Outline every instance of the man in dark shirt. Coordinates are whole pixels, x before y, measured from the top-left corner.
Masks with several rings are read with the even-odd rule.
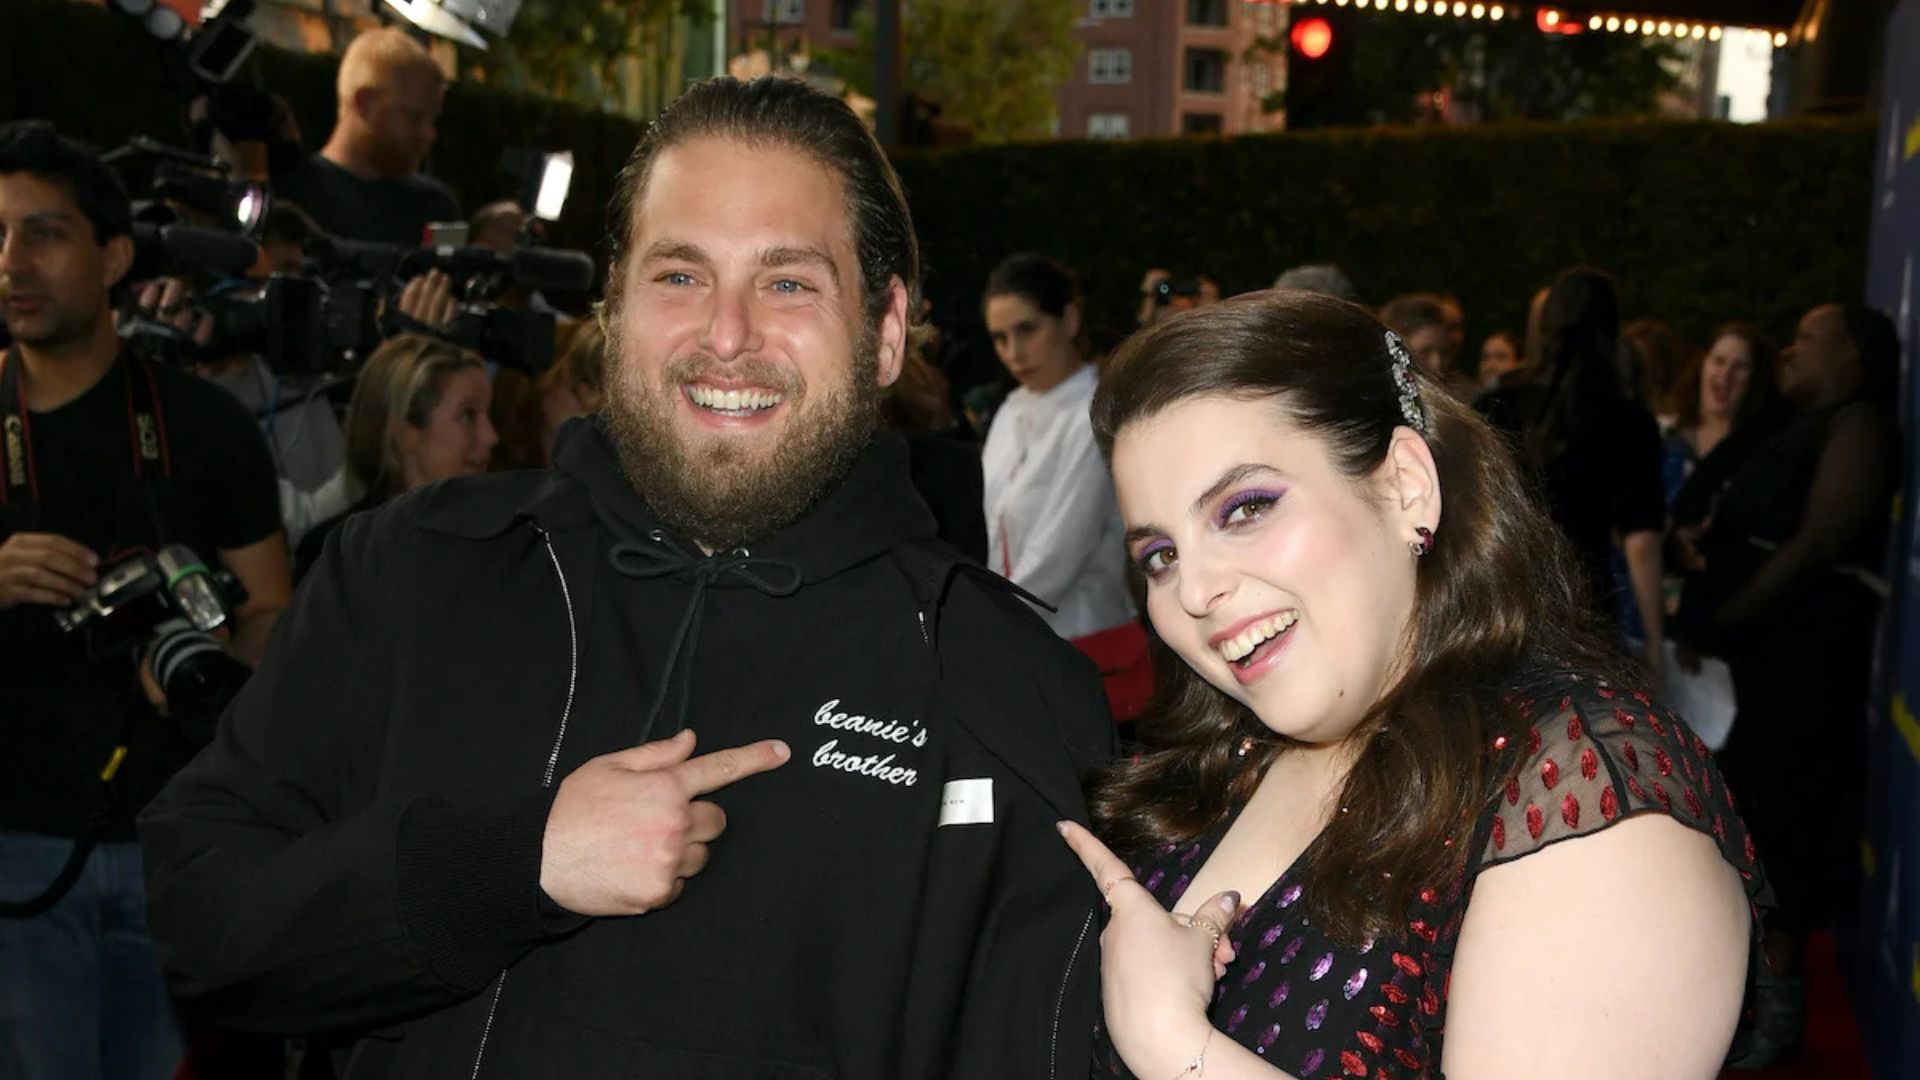
[[[54,619],[122,557],[178,543],[227,565],[251,593],[237,614],[231,648],[245,660],[255,658],[290,590],[271,461],[251,420],[231,397],[189,375],[154,365],[120,346],[108,296],[132,263],[131,210],[126,195],[98,161],[42,123],[0,127],[0,313],[14,343],[0,363],[0,683],[6,687],[0,711],[0,1078],[168,1077],[179,1055],[179,1039],[146,929],[140,855],[131,828],[134,814],[197,749],[182,720],[155,711],[128,656],[90,656],[85,632],[62,634]],[[45,894],[76,852],[85,856],[75,883],[47,905],[26,903]]]
[[[337,119],[326,145],[288,175],[274,177],[275,195],[296,202],[328,235],[347,240],[418,246],[428,223],[463,220],[458,203],[444,185],[419,170],[434,142],[445,91],[444,77],[430,54],[403,31],[392,27],[368,31],[353,40],[342,59],[337,82]]]

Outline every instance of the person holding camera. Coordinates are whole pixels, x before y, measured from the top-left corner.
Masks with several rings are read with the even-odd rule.
[[[187,723],[156,710],[122,641],[152,630],[138,622],[151,608],[122,609],[117,619],[66,633],[56,618],[119,581],[141,581],[141,558],[185,578],[198,570],[171,556],[183,548],[225,565],[249,594],[232,621],[231,651],[254,658],[290,592],[271,461],[251,418],[228,396],[188,374],[152,363],[120,345],[111,300],[134,260],[129,199],[104,164],[42,122],[0,126],[0,314],[13,343],[0,360],[0,685],[7,687],[0,717],[0,1078],[167,1077],[181,1044],[146,929],[141,859],[133,831],[133,815],[198,748]]]

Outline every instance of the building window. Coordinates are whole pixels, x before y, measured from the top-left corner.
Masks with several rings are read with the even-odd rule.
[[[830,29],[835,32],[852,32],[854,16],[861,5],[861,0],[833,0],[830,10]]]
[[[767,23],[778,25],[799,25],[805,23],[805,0],[766,0],[764,18]]]
[[[1087,134],[1089,138],[1100,139],[1127,139],[1130,135],[1130,113],[1091,113],[1088,118]]]
[[[1187,0],[1187,24],[1191,26],[1214,27],[1225,27],[1229,25],[1227,0]]]
[[[1224,130],[1224,119],[1222,115],[1210,113],[1187,113],[1182,115],[1182,132],[1188,134],[1218,134]]]
[[[1133,0],[1089,0],[1089,14],[1092,19],[1121,18],[1131,18],[1133,14]]]
[[[1207,48],[1188,48],[1185,55],[1185,68],[1184,89],[1191,93],[1218,94],[1224,92],[1226,84],[1227,54],[1224,50]]]
[[[1099,48],[1088,51],[1088,80],[1090,84],[1111,85],[1129,84],[1131,80],[1131,50],[1126,48]]]

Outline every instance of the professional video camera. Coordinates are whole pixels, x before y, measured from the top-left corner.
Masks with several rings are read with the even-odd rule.
[[[176,46],[190,73],[197,79],[208,84],[221,84],[231,79],[252,52],[259,39],[246,22],[255,7],[254,0],[212,0],[200,8],[200,25],[191,27],[175,7],[149,0],[107,0],[108,9],[136,22],[155,40]]]
[[[350,376],[383,338],[413,326],[397,312],[397,300],[406,280],[434,268],[451,277],[462,306],[452,325],[435,333],[495,361],[537,375],[553,361],[553,314],[504,308],[497,303],[508,289],[567,291],[590,290],[596,273],[593,259],[582,252],[523,243],[506,252],[462,243],[439,243],[417,248],[340,240],[315,232],[306,241],[307,271],[299,275],[276,274],[262,281],[244,277],[259,259],[258,239],[273,204],[265,187],[232,180],[222,162],[140,137],[102,158],[139,179],[131,186],[145,196],[135,203],[135,259],[129,281],[172,275],[211,282],[192,302],[212,317],[211,338],[202,345],[177,327],[138,311],[124,312],[120,334],[151,358],[180,365],[256,353],[279,375]],[[543,218],[557,218],[571,177],[572,155],[516,153],[528,156],[512,170],[522,177],[522,202]]]
[[[555,319],[551,312],[499,307],[497,302],[508,289],[581,291],[593,286],[595,265],[585,252],[522,245],[504,253],[488,247],[465,245],[425,247],[406,252],[400,259],[395,277],[402,282],[433,268],[449,276],[462,305],[452,324],[438,333],[440,337],[478,352],[486,358],[537,376],[553,362]]]
[[[251,669],[227,653],[212,633],[230,622],[233,607],[245,601],[245,588],[226,570],[211,570],[188,547],[174,543],[155,554],[138,553],[105,568],[92,588],[70,607],[55,613],[56,624],[66,634],[86,632],[89,654],[97,663],[133,651],[145,656],[173,714],[193,722],[210,723],[245,683]]]

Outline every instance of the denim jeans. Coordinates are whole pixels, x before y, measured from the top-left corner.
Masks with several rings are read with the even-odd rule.
[[[182,1055],[182,1041],[147,928],[141,851],[136,842],[102,843],[93,851],[72,890],[47,912],[27,920],[0,917],[0,1080],[168,1080]],[[0,831],[0,898],[18,902],[38,893],[60,871],[71,849],[71,841],[30,834]]]

